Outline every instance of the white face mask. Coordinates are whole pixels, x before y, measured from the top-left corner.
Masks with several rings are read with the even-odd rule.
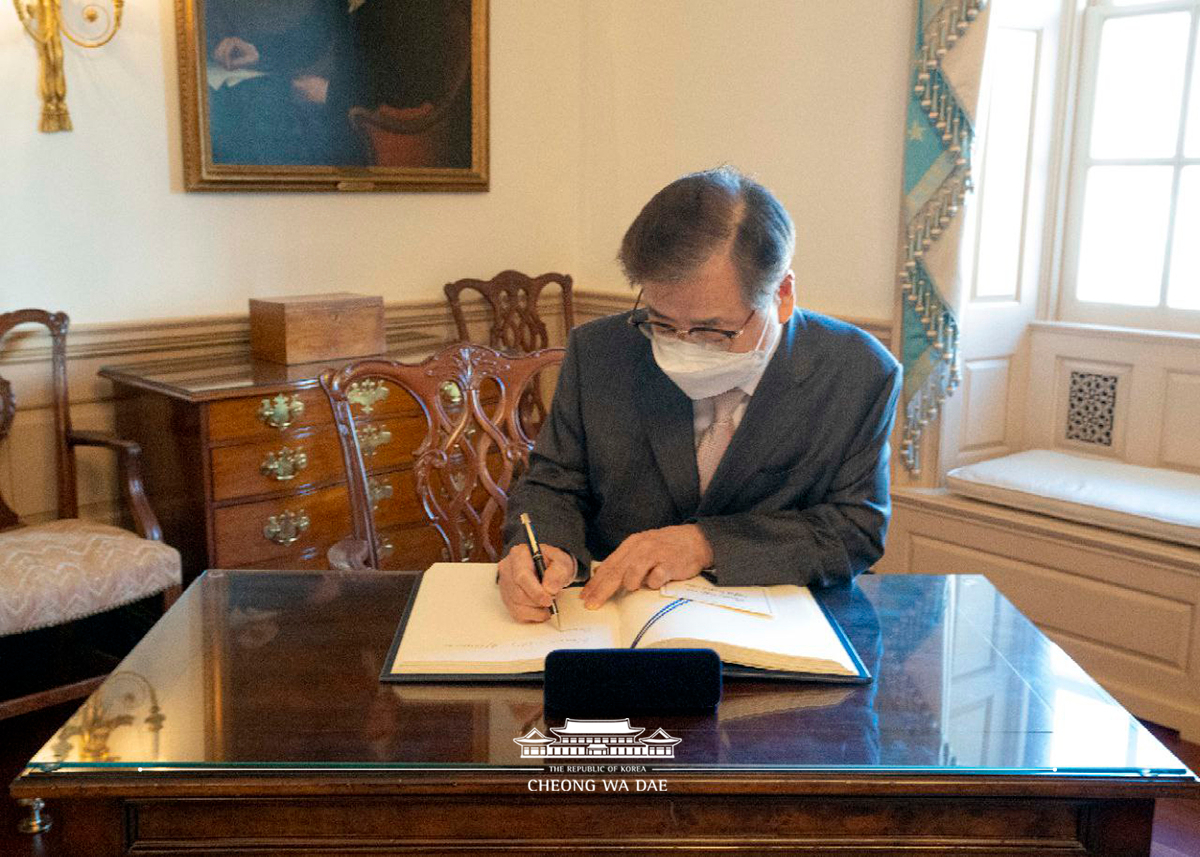
[[[759,341],[754,349],[744,352],[728,352],[711,349],[671,337],[656,336],[651,339],[653,356],[660,369],[693,401],[718,395],[734,388],[745,386],[761,377],[780,335],[782,325],[768,313]]]

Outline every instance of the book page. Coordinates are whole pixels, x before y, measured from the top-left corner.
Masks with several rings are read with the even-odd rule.
[[[773,613],[764,586],[718,586],[700,575],[689,580],[673,581],[660,588],[659,593],[665,597],[686,599],[768,616]]]
[[[233,69],[227,69],[217,63],[209,62],[206,70],[207,82],[210,88],[217,90],[224,86],[232,87],[247,80],[265,76],[266,72],[245,68]]]
[[[702,647],[714,649],[724,662],[772,670],[850,675],[857,675],[858,671],[840,638],[807,588],[790,585],[761,586],[770,602],[772,616],[766,616],[695,601],[665,598],[658,592],[647,590],[625,594],[618,603],[622,614],[622,642],[629,646],[642,633],[636,647]],[[658,618],[646,625],[658,613]]]
[[[559,631],[552,620],[544,623],[520,623],[510,617],[495,582],[496,565],[479,563],[437,563],[425,571],[391,670],[392,674],[507,674],[542,671],[546,654],[555,649],[619,647],[618,632],[619,618],[612,604],[593,612],[583,608],[578,589],[565,590],[558,598],[563,631]]]

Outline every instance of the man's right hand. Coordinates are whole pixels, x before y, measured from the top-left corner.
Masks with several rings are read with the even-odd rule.
[[[500,593],[506,607],[513,618],[522,622],[543,622],[551,617],[549,608],[552,598],[575,578],[576,570],[575,561],[568,553],[551,545],[543,543],[540,548],[547,565],[543,581],[538,582],[529,547],[523,544],[515,545],[500,562],[498,568]]]

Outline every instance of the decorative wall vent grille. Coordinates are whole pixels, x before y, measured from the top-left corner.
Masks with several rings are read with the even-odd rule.
[[[1066,440],[1112,447],[1113,433],[1118,376],[1094,373],[1071,371],[1070,376]]]

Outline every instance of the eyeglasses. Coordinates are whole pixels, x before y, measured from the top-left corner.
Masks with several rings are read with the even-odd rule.
[[[732,341],[744,331],[757,310],[752,310],[738,329],[734,330],[702,326],[680,329],[667,323],[649,319],[649,311],[645,308],[639,308],[641,294],[640,291],[632,313],[627,321],[649,339],[657,338],[673,338],[715,350],[727,350],[732,347]]]

